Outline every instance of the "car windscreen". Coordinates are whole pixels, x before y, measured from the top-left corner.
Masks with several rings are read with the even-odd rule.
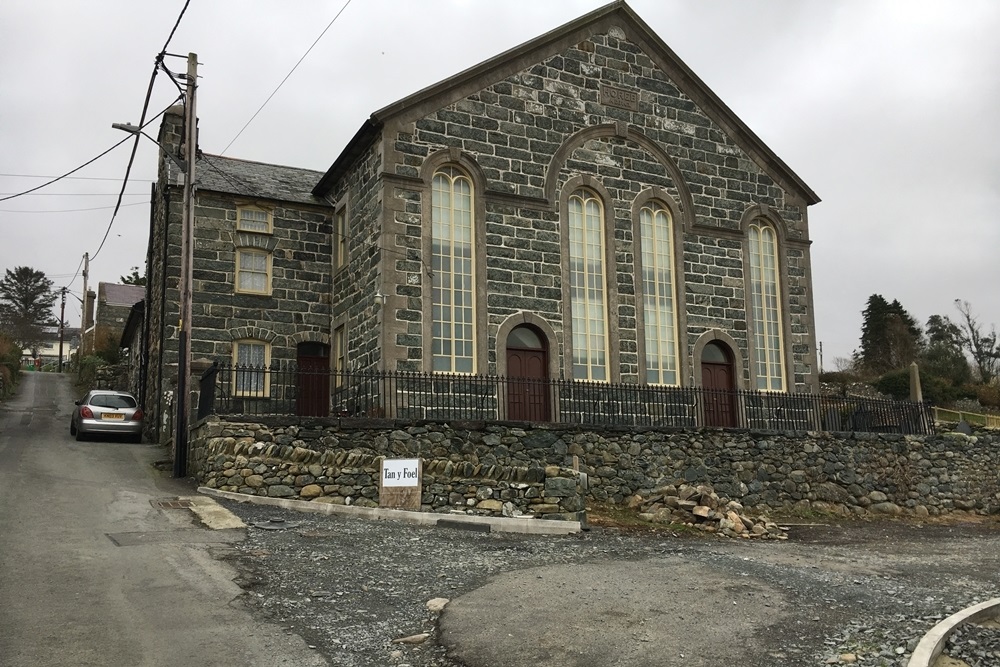
[[[126,408],[132,408],[136,407],[136,402],[133,398],[129,396],[105,394],[101,394],[91,397],[90,405],[98,407],[103,407],[119,409]]]

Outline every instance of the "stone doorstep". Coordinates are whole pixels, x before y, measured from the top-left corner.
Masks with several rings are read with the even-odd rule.
[[[935,662],[942,652],[950,635],[960,625],[967,623],[977,623],[993,619],[1000,618],[1000,598],[994,598],[962,610],[941,621],[925,634],[912,654],[907,667],[933,667]]]
[[[198,492],[208,496],[230,500],[279,507],[296,511],[351,516],[372,520],[397,520],[418,525],[437,526],[443,519],[445,526],[461,523],[488,526],[491,532],[504,532],[541,535],[563,535],[579,533],[582,529],[581,522],[523,517],[496,517],[424,512],[382,508],[368,508],[349,505],[338,505],[291,499],[249,495],[198,486]]]

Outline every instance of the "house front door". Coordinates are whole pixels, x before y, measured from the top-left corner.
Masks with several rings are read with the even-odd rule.
[[[722,343],[712,342],[704,347],[701,360],[702,386],[704,393],[704,410],[705,426],[711,427],[732,428],[737,426],[735,403],[735,375],[731,354]]]
[[[529,326],[519,326],[512,330],[507,339],[507,400],[508,420],[546,422],[551,421],[550,398],[550,389],[548,381],[548,355],[544,340],[541,335]]]
[[[324,417],[329,416],[330,396],[330,370],[329,346],[321,343],[300,343],[297,348],[297,381],[296,414],[301,416]]]

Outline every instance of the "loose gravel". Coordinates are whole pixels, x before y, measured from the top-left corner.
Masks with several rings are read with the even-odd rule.
[[[251,611],[301,636],[331,663],[338,666],[481,667],[496,663],[461,649],[463,617],[450,617],[444,635],[427,601],[437,598],[472,600],[480,589],[492,595],[529,568],[596,567],[678,564],[678,583],[651,614],[697,614],[701,609],[713,611],[699,622],[727,636],[721,647],[707,630],[703,642],[689,634],[674,637],[657,625],[659,636],[636,636],[635,642],[659,642],[662,665],[741,665],[746,666],[859,664],[886,667],[904,667],[921,637],[940,620],[963,608],[1000,595],[997,578],[1000,530],[994,521],[928,525],[899,522],[788,525],[789,541],[750,541],[665,531],[641,532],[599,528],[574,536],[548,537],[424,527],[396,522],[310,514],[219,500],[249,525],[245,541],[216,552],[235,566],[246,594],[242,601]],[[996,629],[963,629],[951,650],[981,661],[969,665],[996,665]],[[508,622],[524,645],[545,641],[544,631],[561,630],[512,616]],[[298,524],[284,530],[268,530],[252,526],[275,518]],[[566,626],[561,633],[586,651],[588,638]],[[620,583],[618,597],[643,586],[641,578]],[[541,658],[523,664],[541,665],[586,664]],[[599,590],[593,599],[575,602],[600,607]],[[699,662],[699,648],[716,662]],[[600,665],[629,664],[605,658]]]

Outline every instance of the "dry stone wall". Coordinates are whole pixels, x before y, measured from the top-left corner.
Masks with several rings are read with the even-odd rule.
[[[532,427],[509,424],[453,424],[384,422],[366,427],[345,425],[334,421],[304,425],[223,422],[213,419],[200,421],[192,438],[194,474],[207,486],[243,493],[375,506],[378,501],[378,469],[380,457],[420,458],[423,463],[422,511],[459,511],[495,515],[527,514],[549,518],[581,518],[587,499],[637,505],[668,485],[709,485],[722,497],[755,512],[794,508],[827,512],[935,515],[959,511],[990,513],[1000,512],[1000,434],[983,431],[970,435],[952,433],[930,436],[848,433],[791,433],[706,430],[606,429],[600,432],[565,426]]]

